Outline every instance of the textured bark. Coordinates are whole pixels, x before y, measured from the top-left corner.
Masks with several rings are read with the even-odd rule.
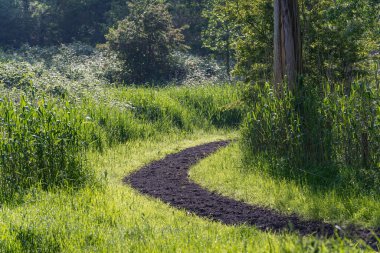
[[[302,56],[301,39],[298,4],[297,0],[275,0],[274,5],[274,82],[277,90],[281,90],[281,84],[287,81],[288,87],[291,91],[295,91],[296,89],[298,78],[302,71]]]

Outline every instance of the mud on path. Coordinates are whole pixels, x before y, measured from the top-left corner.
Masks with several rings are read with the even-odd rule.
[[[357,240],[362,239],[373,248],[377,250],[377,240],[371,231],[351,226],[344,229],[338,228],[334,225],[314,220],[304,220],[296,215],[284,215],[274,210],[244,203],[206,190],[190,180],[188,176],[188,171],[190,167],[219,149],[228,145],[230,141],[220,141],[189,148],[178,153],[169,155],[163,159],[147,165],[124,179],[124,182],[129,184],[140,192],[147,195],[157,198],[170,205],[177,208],[186,210],[199,216],[203,217],[229,225],[234,225],[245,224],[254,226],[264,231],[271,231],[275,232],[286,231],[293,231],[303,235],[310,235],[330,237],[338,235],[342,237],[346,237]],[[379,236],[380,232],[380,228],[374,232]]]

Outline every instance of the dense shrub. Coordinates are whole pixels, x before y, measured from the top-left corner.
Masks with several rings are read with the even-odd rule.
[[[83,118],[67,102],[63,107],[55,105],[53,102],[46,102],[42,99],[36,104],[27,101],[22,96],[18,105],[9,100],[1,100],[0,105],[0,131],[1,135],[0,142],[0,200],[6,200],[18,193],[22,193],[31,187],[38,186],[44,189],[48,189],[55,186],[77,186],[85,182],[89,175],[89,171],[84,164],[83,157],[83,153],[84,149],[82,133],[86,132],[86,125]]]
[[[85,95],[89,93],[94,94],[102,94],[105,86],[117,81],[121,71],[122,64],[116,57],[116,55],[108,51],[99,50],[87,45],[79,43],[72,43],[74,44],[42,48],[25,46],[21,47],[17,52],[11,51],[0,52],[0,91],[3,93],[14,93],[16,97],[21,92],[31,91],[41,94],[45,93],[57,97],[66,97],[77,98]]]
[[[250,111],[245,120],[242,133],[249,159],[257,155],[264,155],[273,162],[274,168],[278,172],[284,167],[284,174],[291,175],[310,174],[306,176],[336,179],[339,174],[348,169],[352,175],[357,173],[362,174],[351,178],[358,180],[371,174],[371,183],[380,178],[380,155],[378,151],[380,147],[380,98],[378,92],[362,84],[355,84],[349,94],[345,94],[343,85],[338,85],[333,88],[328,85],[322,90],[305,85],[296,95],[286,93],[279,99],[267,83],[263,88],[257,86],[249,88],[246,97]]]
[[[170,79],[174,72],[176,64],[173,61],[172,53],[181,46],[184,38],[180,29],[175,29],[167,5],[159,1],[155,0],[153,1],[132,1],[129,5],[129,14],[127,18],[117,23],[116,28],[111,28],[106,36],[107,42],[107,46],[118,54],[119,58],[124,62],[125,70],[125,81],[132,83],[142,83],[156,81],[164,81]]]
[[[6,62],[0,62],[0,84],[6,85],[4,87],[10,88],[14,87],[19,89],[23,89],[23,90],[27,89],[33,85],[33,81],[34,73],[31,65],[25,62],[18,62],[14,61]]]
[[[179,84],[193,86],[197,85],[201,85],[205,83],[214,83],[214,84],[227,82],[225,81],[229,79],[223,66],[221,66],[219,62],[214,59],[210,59],[210,57],[205,57],[197,56],[186,53],[180,51],[176,51],[173,55],[175,61],[177,65],[177,70],[174,75],[174,81]]]

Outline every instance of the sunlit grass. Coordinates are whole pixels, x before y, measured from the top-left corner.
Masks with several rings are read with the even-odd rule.
[[[307,218],[319,219],[333,223],[344,225],[351,223],[373,227],[380,227],[380,200],[379,196],[348,192],[340,192],[333,188],[321,190],[311,189],[307,184],[297,183],[294,181],[277,178],[272,177],[265,172],[266,161],[261,162],[261,167],[250,167],[242,162],[243,155],[238,143],[235,143],[212,156],[202,161],[190,171],[191,178],[205,187],[223,194],[246,202],[276,209],[286,213],[295,213]]]
[[[358,245],[348,241],[303,237],[293,234],[264,233],[253,227],[241,226],[227,226],[194,216],[183,210],[177,210],[158,200],[142,195],[121,181],[124,177],[149,162],[191,146],[222,139],[235,139],[238,135],[233,129],[238,129],[248,110],[242,101],[242,87],[238,85],[207,85],[154,87],[112,87],[106,77],[112,72],[118,71],[118,62],[94,51],[91,57],[76,56],[76,50],[88,49],[79,44],[68,47],[63,46],[56,53],[54,48],[43,50],[37,47],[30,58],[16,54],[9,55],[10,59],[0,59],[0,147],[0,172],[1,176],[0,205],[0,253],[5,252],[359,252],[368,250],[365,245]],[[234,145],[204,161],[192,171],[194,179],[206,187],[241,200],[274,208],[288,213],[295,212],[306,217],[319,218],[333,222],[353,222],[370,226],[380,224],[380,209],[376,196],[345,195],[334,191],[317,192],[288,180],[273,179],[258,169],[242,168],[240,149]]]
[[[85,150],[92,150],[103,151],[113,146],[136,140],[149,140],[161,135],[172,134],[182,135],[202,129],[208,131],[237,127],[240,123],[245,110],[234,105],[239,99],[240,94],[236,86],[228,85],[206,85],[197,87],[135,88],[107,88],[108,95],[107,99],[94,95],[87,97],[78,96],[79,102],[63,98],[59,99],[48,96],[28,96],[19,94],[15,97],[0,97],[0,202],[13,201],[20,195],[27,193],[30,188],[37,187],[48,189],[68,185],[77,188],[90,180],[92,171],[87,169],[87,165],[82,155]]]
[[[121,181],[124,177],[146,163],[163,157],[167,154],[178,151],[184,148],[211,141],[236,137],[235,133],[217,132],[209,134],[200,132],[192,135],[172,135],[159,137],[148,141],[135,141],[109,149],[101,155],[95,152],[88,155],[97,177],[103,178],[103,187],[90,185],[76,192],[61,190],[53,192],[43,192],[37,191],[26,196],[23,204],[16,206],[3,206],[0,215],[0,252],[126,252],[317,252],[361,252],[360,248],[350,248],[354,246],[347,241],[321,240],[311,237],[301,238],[297,235],[264,233],[252,227],[240,226],[236,227],[228,226],[202,219],[183,211],[172,208],[162,202],[140,194]]]

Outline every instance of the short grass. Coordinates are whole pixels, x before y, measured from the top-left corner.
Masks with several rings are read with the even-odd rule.
[[[166,155],[194,145],[212,141],[236,137],[236,133],[230,133],[222,131],[216,131],[212,133],[197,132],[190,135],[167,135],[144,141],[133,141],[113,147],[102,154],[96,152],[89,154],[88,158],[102,184],[95,186],[88,186],[78,191],[60,190],[45,192],[37,190],[24,197],[24,202],[15,206],[5,205],[1,207],[0,220],[0,252],[332,252],[361,252],[369,249],[357,247],[349,242],[337,240],[321,240],[311,237],[302,238],[293,234],[277,234],[261,232],[253,227],[241,226],[227,226],[199,218],[186,212],[172,208],[162,202],[140,194],[122,182],[122,178],[150,161],[162,158]],[[216,156],[221,161],[220,154],[229,154],[230,148]],[[234,155],[227,161],[233,161]]]
[[[380,196],[362,194],[358,193],[342,192],[333,188],[329,189],[317,190],[310,187],[306,184],[298,183],[294,181],[278,178],[274,178],[265,173],[265,168],[250,167],[243,162],[243,155],[238,143],[235,143],[204,160],[194,168],[190,172],[192,179],[205,187],[223,194],[252,204],[256,204],[276,209],[286,213],[296,213],[306,218],[310,218],[321,219],[328,222],[346,225],[350,223],[356,224],[368,227],[380,227]],[[264,162],[261,166],[266,166]]]

